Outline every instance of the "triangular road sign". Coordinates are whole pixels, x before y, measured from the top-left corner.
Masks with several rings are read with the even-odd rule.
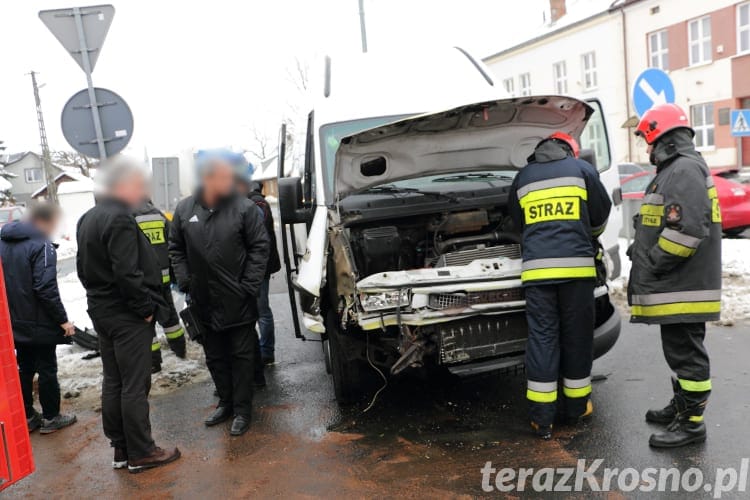
[[[81,20],[81,26],[85,40],[85,47],[88,51],[91,72],[95,66],[115,12],[114,5],[97,5],[78,8]],[[73,8],[40,11],[39,16],[41,20],[85,72],[79,35],[79,29]]]
[[[743,112],[739,112],[735,121],[732,128],[732,133],[745,133],[750,132],[750,126],[748,123],[744,113]]]

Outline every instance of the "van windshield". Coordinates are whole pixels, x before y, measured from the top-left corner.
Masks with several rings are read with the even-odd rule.
[[[359,133],[365,130],[378,127],[413,115],[395,115],[390,116],[360,119],[351,121],[334,123],[323,125],[320,130],[320,141],[322,152],[322,166],[324,175],[326,195],[329,200],[332,196],[334,182],[335,156],[342,138]]]

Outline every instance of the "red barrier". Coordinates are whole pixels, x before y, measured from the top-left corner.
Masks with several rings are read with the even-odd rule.
[[[0,445],[0,491],[30,474],[34,471],[34,464],[20,384],[12,331],[3,274],[0,266]]]

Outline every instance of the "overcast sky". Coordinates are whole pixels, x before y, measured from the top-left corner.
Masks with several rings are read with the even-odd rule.
[[[182,149],[230,145],[249,145],[252,127],[273,132],[288,109],[289,96],[296,91],[287,74],[297,58],[318,66],[320,54],[360,51],[360,44],[357,0],[131,0],[115,2],[116,14],[93,76],[95,85],[116,91],[128,102],[135,116],[135,131],[129,152],[140,155],[146,146],[150,154],[174,154]],[[0,140],[4,140],[9,151],[38,150],[38,133],[28,70],[40,71],[42,101],[51,149],[69,149],[60,132],[60,112],[67,99],[85,86],[85,75],[37,17],[38,10],[73,6],[75,0],[0,0]],[[459,45],[482,57],[527,37],[542,23],[543,0],[365,0],[370,51],[395,50],[404,46]]]

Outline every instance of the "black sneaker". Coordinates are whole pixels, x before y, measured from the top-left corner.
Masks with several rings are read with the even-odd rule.
[[[58,414],[57,416],[51,419],[42,419],[42,425],[40,430],[40,434],[48,434],[53,433],[59,430],[69,426],[73,424],[77,421],[77,417],[74,415],[70,415]]]
[[[38,429],[42,426],[42,417],[37,411],[32,416],[27,418],[27,424],[29,433],[31,433]]]
[[[128,458],[127,451],[123,448],[114,447],[114,457],[112,463],[113,469],[122,469],[127,468],[128,464]]]
[[[159,373],[161,370],[162,369],[161,364],[152,364],[151,373],[154,374]]]

